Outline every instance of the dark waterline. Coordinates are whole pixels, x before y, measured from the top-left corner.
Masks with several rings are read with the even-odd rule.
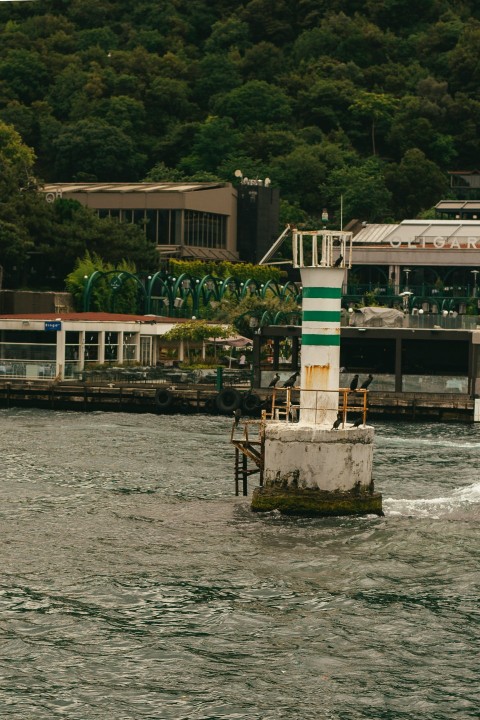
[[[233,497],[233,451],[229,441],[229,418],[5,410],[0,411],[3,465],[0,522],[2,540],[0,700],[0,718],[24,720],[262,719],[335,720],[418,718],[444,720],[480,717],[479,605],[480,427],[467,425],[377,424],[374,472],[377,490],[383,493],[385,517],[315,520],[285,519],[277,514],[253,515],[246,499]]]

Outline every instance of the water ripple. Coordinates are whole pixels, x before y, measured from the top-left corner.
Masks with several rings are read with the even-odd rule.
[[[375,482],[384,497],[385,517],[306,519],[284,518],[277,513],[251,514],[246,498],[233,498],[233,455],[228,442],[230,419],[226,418],[0,410],[4,468],[2,475],[2,575],[0,581],[0,703],[2,720],[214,720],[222,718],[257,720],[442,720],[478,718],[479,566],[478,534],[480,487],[476,470],[480,454],[480,430],[475,426],[378,424],[375,443]]]

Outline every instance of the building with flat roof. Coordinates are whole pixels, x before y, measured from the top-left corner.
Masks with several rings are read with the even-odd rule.
[[[355,283],[368,284],[391,291],[395,295],[408,290],[422,295],[450,293],[458,297],[477,296],[477,275],[480,264],[480,220],[406,220],[398,224],[364,224],[353,236],[353,264],[345,283],[351,288]]]
[[[52,183],[44,185],[43,192],[48,203],[61,198],[72,199],[93,210],[101,217],[111,217],[121,222],[134,223],[142,227],[147,236],[157,247],[161,257],[166,259],[173,257],[186,259],[241,261],[256,262],[264,253],[264,248],[269,247],[278,235],[279,197],[278,189],[265,186],[262,181],[245,179],[238,190],[229,182],[204,182],[86,183]]]
[[[183,344],[165,341],[162,336],[185,319],[143,315],[125,315],[109,313],[26,313],[0,316],[0,376],[30,380],[47,378],[61,380],[78,377],[80,373],[92,367],[106,363],[113,365],[138,364],[144,366],[155,366],[160,360],[165,348],[175,346],[178,350],[178,360],[183,361]]]

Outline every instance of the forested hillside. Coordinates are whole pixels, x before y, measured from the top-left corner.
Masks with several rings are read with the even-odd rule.
[[[448,194],[447,170],[480,167],[480,4],[475,0],[160,0],[40,0],[26,3],[0,3],[0,119],[13,126],[36,155],[35,174],[45,181],[97,180],[101,181],[176,180],[185,178],[233,180],[237,167],[250,177],[270,177],[290,207],[285,211],[315,218],[325,206],[335,216],[343,194],[344,216],[376,221],[414,217]]]

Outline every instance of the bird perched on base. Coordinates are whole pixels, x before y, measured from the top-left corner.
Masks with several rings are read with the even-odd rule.
[[[273,377],[268,386],[270,388],[274,388],[280,378],[280,376],[277,372]]]
[[[283,388],[293,387],[295,385],[296,379],[300,374],[297,370],[289,379],[288,377],[287,381],[283,384]]]
[[[373,380],[373,375],[371,374],[369,374],[366,380],[361,384],[360,389],[367,389]]]
[[[343,256],[341,254],[337,259],[334,264],[334,267],[339,267],[341,264],[343,260]]]
[[[342,413],[338,413],[337,419],[336,420],[333,425],[332,430],[338,430],[339,427],[342,422]]]
[[[357,428],[361,426],[363,423],[363,416],[360,416],[360,417],[356,419],[354,423],[352,425],[353,428]]]
[[[235,427],[238,427],[242,414],[242,412],[240,408],[237,408],[234,412],[234,417]]]
[[[350,384],[350,389],[351,391],[355,391],[357,388],[359,379],[359,375],[357,374],[355,374]]]

